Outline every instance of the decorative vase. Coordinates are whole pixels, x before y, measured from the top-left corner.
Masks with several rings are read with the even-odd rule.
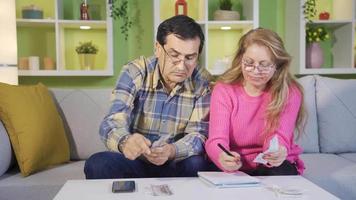
[[[32,70],[36,71],[40,69],[40,65],[39,56],[30,56],[28,57],[29,63],[29,69]]]
[[[95,62],[95,58],[96,54],[78,54],[79,56],[79,60],[81,68],[81,70],[90,70],[94,69]]]
[[[85,2],[81,3],[80,10],[80,19],[83,20],[90,20],[89,13],[89,7],[87,3],[86,4],[86,0]]]
[[[214,13],[214,20],[228,21],[233,20],[238,20],[240,19],[240,15],[239,12],[235,11],[227,10],[216,10]]]
[[[184,0],[176,0],[175,7],[175,15],[187,15],[187,2]]]
[[[55,70],[54,62],[52,58],[50,57],[44,57],[43,60],[43,69],[46,70]]]
[[[19,60],[18,65],[18,69],[21,70],[29,70],[29,61],[28,57],[20,57]]]
[[[309,68],[320,68],[323,64],[324,61],[323,52],[322,48],[321,48],[319,43],[315,42],[307,44],[306,53],[306,67]]]

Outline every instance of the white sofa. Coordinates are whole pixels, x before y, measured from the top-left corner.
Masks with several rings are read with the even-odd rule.
[[[356,199],[356,80],[343,80],[314,76],[307,76],[299,79],[305,89],[305,98],[309,116],[305,131],[298,143],[302,145],[305,151],[302,157],[306,165],[305,177],[330,192],[342,199]],[[12,199],[21,200],[39,200],[52,199],[67,179],[84,179],[83,167],[86,158],[96,152],[106,150],[100,139],[98,132],[99,124],[108,110],[111,89],[52,89],[64,120],[71,148],[71,162],[39,172],[25,178],[21,177],[17,168],[13,167],[0,177],[0,200]],[[5,154],[13,158],[5,130],[0,128],[0,154]]]

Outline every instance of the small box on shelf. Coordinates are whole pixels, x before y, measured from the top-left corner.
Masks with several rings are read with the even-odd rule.
[[[21,70],[29,70],[29,62],[28,57],[20,57],[18,61],[18,69]]]
[[[43,11],[40,7],[36,7],[38,6],[32,4],[32,5],[27,6],[22,8],[22,18],[27,19],[43,19]]]
[[[55,67],[55,61],[50,57],[44,57],[43,60],[43,70],[53,70],[57,69]]]

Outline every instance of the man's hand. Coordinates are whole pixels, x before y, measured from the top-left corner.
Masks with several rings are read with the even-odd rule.
[[[158,147],[153,148],[152,147],[150,155],[145,153],[144,155],[147,159],[150,162],[158,166],[162,165],[168,161],[169,160],[171,160],[175,158],[176,152],[175,148],[173,144],[165,144],[165,145]]]
[[[221,152],[218,159],[221,165],[224,169],[225,171],[229,171],[230,172],[235,171],[241,168],[242,167],[242,163],[240,159],[240,155],[236,152],[231,151],[230,153],[234,156],[230,156],[225,153],[226,152]]]
[[[142,154],[144,153],[148,155],[151,153],[150,147],[151,143],[150,140],[149,140],[142,135],[138,133],[134,133],[133,135],[129,136],[128,140],[124,143],[122,148],[122,152],[126,158],[131,159],[129,160],[134,160]]]
[[[263,157],[268,163],[267,162],[267,166],[272,167],[277,167],[281,165],[283,163],[287,156],[287,148],[282,145],[280,145],[278,151],[271,153],[266,153]]]

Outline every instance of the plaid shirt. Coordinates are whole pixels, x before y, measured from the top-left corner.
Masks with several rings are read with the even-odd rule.
[[[114,151],[118,151],[118,144],[126,135],[136,133],[142,134],[152,142],[163,136],[168,139],[165,141],[174,145],[176,149],[176,156],[175,160],[181,160],[194,155],[198,155],[203,153],[204,149],[203,145],[208,135],[208,120],[211,91],[209,85],[210,75],[203,67],[196,67],[193,72],[192,76],[181,83],[176,85],[169,94],[162,83],[156,56],[148,58],[141,57],[124,66],[115,88],[112,93],[112,103],[109,114],[104,119],[100,128],[100,132],[101,138],[109,150]]]

